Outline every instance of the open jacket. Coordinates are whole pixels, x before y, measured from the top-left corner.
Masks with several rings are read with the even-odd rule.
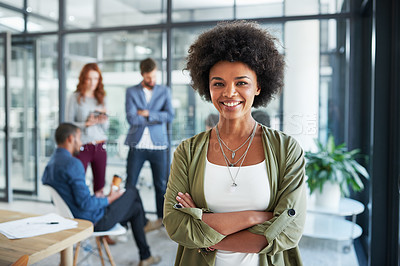
[[[148,127],[151,139],[155,146],[165,146],[169,145],[168,140],[167,127],[167,123],[173,122],[174,112],[171,101],[170,89],[168,87],[160,85],[155,85],[153,88],[153,93],[149,103],[147,103],[141,83],[135,86],[129,87],[126,91],[125,105],[127,120],[130,126],[125,142],[126,145],[133,147],[139,142],[143,134],[145,127]],[[147,118],[137,114],[137,110],[149,110],[149,115]]]
[[[266,210],[274,213],[272,220],[254,226],[248,229],[249,231],[266,237],[268,244],[259,254],[260,261],[259,265],[302,265],[298,247],[298,243],[301,237],[305,221],[306,211],[305,162],[302,149],[293,138],[275,130],[262,126],[263,134],[262,140],[265,153],[265,158],[271,193],[270,203]],[[164,210],[164,225],[170,237],[179,244],[175,265],[214,265],[216,252],[206,252],[200,249],[215,245],[222,240],[225,236],[219,233],[202,221],[202,212],[209,212],[204,195],[204,173],[210,134],[210,130],[183,141],[175,151],[165,197]],[[176,208],[176,197],[178,192],[189,193],[198,208]]]

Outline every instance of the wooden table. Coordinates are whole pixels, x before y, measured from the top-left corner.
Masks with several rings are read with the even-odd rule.
[[[93,225],[90,221],[78,219],[73,219],[78,222],[77,228],[42,235],[28,238],[18,239],[9,239],[0,233],[0,265],[10,265],[24,255],[29,255],[29,260],[28,264],[32,264],[58,252],[61,252],[61,265],[72,265],[73,259],[73,244],[81,241],[92,235],[93,231]],[[39,215],[11,211],[7,210],[0,210],[0,222],[6,222]]]

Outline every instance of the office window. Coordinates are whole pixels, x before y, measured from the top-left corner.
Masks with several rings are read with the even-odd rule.
[[[349,1],[343,0],[304,0],[300,1],[296,0],[284,0],[285,12],[285,16],[311,15],[318,14],[331,14],[345,12],[349,12]]]
[[[2,3],[6,4],[19,8],[23,8],[24,6],[24,0],[2,0]]]
[[[28,0],[27,3],[27,9],[29,13],[34,13],[53,20],[58,23],[59,12],[59,8],[58,7],[59,1],[51,0]]]
[[[173,102],[175,109],[175,118],[172,125],[172,138],[173,144],[179,144],[181,140],[192,136],[195,134],[205,130],[204,121],[205,117],[211,112],[215,111],[213,105],[207,102],[204,102],[192,88],[190,85],[190,77],[188,72],[183,70],[186,65],[186,60],[187,52],[191,43],[197,38],[200,33],[210,28],[208,27],[190,27],[188,28],[177,28],[172,30],[172,38],[173,42],[172,47],[172,63],[173,67],[172,72],[172,80]]]
[[[58,22],[57,20],[47,19],[42,19],[32,16],[28,16],[28,31],[31,32],[39,32],[56,31],[58,28]]]
[[[348,63],[346,57],[347,51],[346,49],[347,45],[346,28],[349,21],[345,20],[320,20],[321,31],[320,46],[321,51],[320,60],[320,97],[319,101],[320,105],[319,111],[320,115],[319,120],[319,139],[325,142],[331,133],[336,137],[338,144],[344,140],[346,109],[346,102],[348,91],[348,82],[349,74]]]
[[[253,18],[274,17],[279,17],[283,16],[284,10],[284,0],[254,0],[250,1],[246,0],[236,0],[236,14],[238,19],[249,19]]]
[[[196,21],[219,20],[225,20],[234,19],[234,0],[215,1],[215,0],[192,1],[180,0],[172,0],[172,21],[175,22]]]
[[[5,68],[4,61],[5,57],[4,50],[5,43],[3,38],[0,38],[0,81],[1,79],[0,86],[0,95],[2,95],[0,98],[0,128],[5,128],[5,97],[4,99],[5,91],[5,77],[4,72]],[[0,130],[0,198],[5,198],[6,179],[6,175],[5,171],[6,167],[5,161],[6,157],[5,142],[5,134],[4,130]]]
[[[28,15],[28,31],[33,32],[56,31],[58,28],[58,16],[59,12],[58,7],[58,1],[40,0],[27,0],[27,9],[30,14],[40,15],[38,16]]]
[[[20,13],[12,11],[8,9],[2,8],[0,6],[0,32],[3,32],[8,31],[12,33],[16,33],[23,32],[24,30],[24,22],[23,15]]]
[[[89,0],[85,1],[77,0],[66,0],[66,26],[69,28],[83,28],[106,27],[133,25],[158,24],[166,21],[166,1],[158,0],[140,0],[136,1],[124,0]]]
[[[57,46],[58,44],[56,36],[42,36],[36,40],[36,45],[38,50],[37,59],[38,72],[37,76],[38,80],[38,120],[39,134],[38,138],[40,142],[39,154],[40,162],[45,161],[47,164],[47,158],[49,158],[55,149],[54,140],[54,136],[55,130],[58,124],[59,107],[58,96],[58,71],[57,67],[58,55]],[[43,172],[45,168],[39,168],[39,173]],[[42,163],[39,167],[45,167]]]

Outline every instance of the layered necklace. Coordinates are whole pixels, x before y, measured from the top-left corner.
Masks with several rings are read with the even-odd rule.
[[[229,172],[232,181],[232,185],[230,187],[230,192],[235,192],[237,186],[236,179],[238,176],[240,170],[248,152],[254,138],[257,126],[257,122],[256,121],[253,130],[251,134],[242,145],[240,145],[238,149],[232,150],[224,143],[219,134],[218,126],[214,127],[216,128],[216,132],[219,145]],[[235,152],[237,151],[244,146],[248,141],[249,143],[245,151],[241,157],[235,162],[231,162],[226,155],[222,146],[223,145],[230,151],[232,152],[232,158],[233,160],[235,156]],[[241,162],[235,176],[233,176],[230,167],[234,167],[240,160]]]

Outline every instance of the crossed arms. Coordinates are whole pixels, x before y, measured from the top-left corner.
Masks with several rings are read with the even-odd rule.
[[[265,236],[254,234],[246,230],[244,230],[257,224],[260,224],[271,219],[273,215],[272,212],[256,211],[238,211],[240,212],[217,213],[203,213],[202,220],[216,231],[227,236],[219,242],[211,247],[216,249],[246,253],[257,253],[263,249],[268,244]],[[179,192],[176,198],[180,205],[184,208],[197,208],[189,193],[182,194],[184,193]]]

